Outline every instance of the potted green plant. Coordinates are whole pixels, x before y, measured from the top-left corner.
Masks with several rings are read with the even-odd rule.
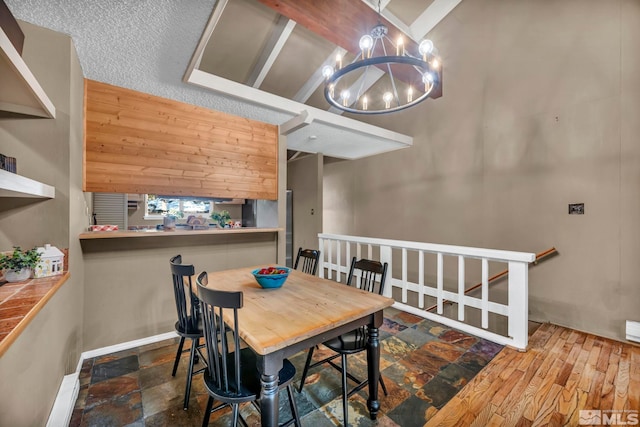
[[[221,211],[215,211],[211,214],[211,218],[217,223],[220,228],[225,228],[229,222],[231,218],[230,214],[227,210],[223,210]]]
[[[33,271],[39,262],[41,258],[40,254],[36,248],[24,251],[19,246],[15,246],[13,253],[0,255],[0,268],[4,270],[5,279],[9,282],[16,282],[25,280],[31,277]]]

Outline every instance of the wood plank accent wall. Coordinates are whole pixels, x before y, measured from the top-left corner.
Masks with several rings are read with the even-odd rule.
[[[278,155],[278,133],[277,126],[247,119],[91,80],[85,79],[84,191],[99,192],[202,196],[277,200]]]

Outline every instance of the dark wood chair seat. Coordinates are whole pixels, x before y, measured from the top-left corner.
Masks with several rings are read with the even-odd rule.
[[[174,326],[175,330],[181,337],[190,338],[199,338],[203,337],[203,327],[201,319],[196,319],[195,325],[190,317],[187,322],[186,326],[182,326],[180,321],[177,321]]]
[[[235,383],[235,371],[229,372],[229,378],[228,391],[219,387],[215,378],[205,371],[204,378],[205,386],[210,395],[216,399],[221,401],[226,400],[233,401],[240,403],[258,400],[261,388],[260,377],[255,367],[258,361],[255,353],[249,348],[245,348],[240,350],[240,360],[241,370],[240,387]],[[294,365],[286,358],[283,363],[283,367],[279,372],[279,379],[278,388],[284,387],[292,381],[296,373]],[[233,354],[228,354],[226,364],[233,367]]]

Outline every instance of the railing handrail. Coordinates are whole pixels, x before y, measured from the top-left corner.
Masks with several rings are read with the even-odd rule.
[[[418,242],[386,239],[321,233],[317,236],[321,239],[344,241],[355,243],[388,246],[394,248],[404,248],[414,250],[419,250],[431,253],[441,253],[445,255],[459,256],[460,255],[469,258],[487,259],[506,262],[510,261],[531,263],[536,259],[536,253],[521,252],[472,247]]]
[[[396,288],[400,291],[394,297],[394,307],[444,324],[489,340],[502,344],[525,350],[528,342],[528,265],[536,259],[536,255],[532,253],[386,239],[321,233],[318,237],[322,255],[320,262],[320,277],[324,277],[325,268],[329,279],[335,270],[337,281],[341,281],[348,271],[349,260],[352,254],[352,246],[355,245],[355,254],[360,257],[365,246],[370,259],[373,255],[373,248],[378,247],[377,260],[388,263],[387,285],[384,289],[385,296],[392,297]],[[508,263],[507,304],[494,301],[489,296],[489,270],[491,261]],[[465,261],[468,258],[481,260],[481,295],[476,297],[466,294]],[[457,257],[458,270],[457,279],[457,291],[444,286],[444,256]],[[491,313],[507,318],[507,335],[498,334],[489,330]],[[436,254],[435,273],[436,282],[432,284],[426,281],[425,255]],[[465,321],[467,307],[471,307],[480,311],[480,326],[475,326]],[[447,299],[458,304],[457,320],[444,315],[444,303]],[[424,309],[425,297],[435,298],[437,302],[437,314]],[[417,280],[409,275],[409,253],[417,266]],[[409,291],[414,292],[417,297],[417,307],[409,304]],[[399,266],[394,268],[397,261]]]

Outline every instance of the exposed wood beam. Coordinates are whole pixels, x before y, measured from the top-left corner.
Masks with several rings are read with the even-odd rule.
[[[257,88],[259,88],[270,70],[292,32],[296,24],[296,22],[283,16],[280,16],[272,32],[270,37],[263,50],[247,81],[247,85]]]
[[[258,0],[258,1],[303,26],[327,40],[339,46],[356,55],[360,53],[359,44],[360,37],[364,34],[368,34],[373,27],[378,24],[378,14],[368,5],[361,1],[347,0]],[[400,36],[404,36],[403,32],[399,30],[390,22],[381,16],[380,21],[388,27],[388,35],[391,40],[397,40]],[[417,44],[412,40],[405,40],[405,46],[409,51],[417,52]]]
[[[340,47],[336,47],[336,48],[300,89],[293,98],[294,101],[305,103],[324,81],[324,77],[322,75],[322,68],[326,65],[334,65],[336,56],[339,55],[343,57],[346,52],[346,50]]]
[[[300,114],[284,123],[280,125],[279,130],[280,135],[288,135],[308,125],[313,121],[313,117],[310,116],[308,110],[303,110]]]

